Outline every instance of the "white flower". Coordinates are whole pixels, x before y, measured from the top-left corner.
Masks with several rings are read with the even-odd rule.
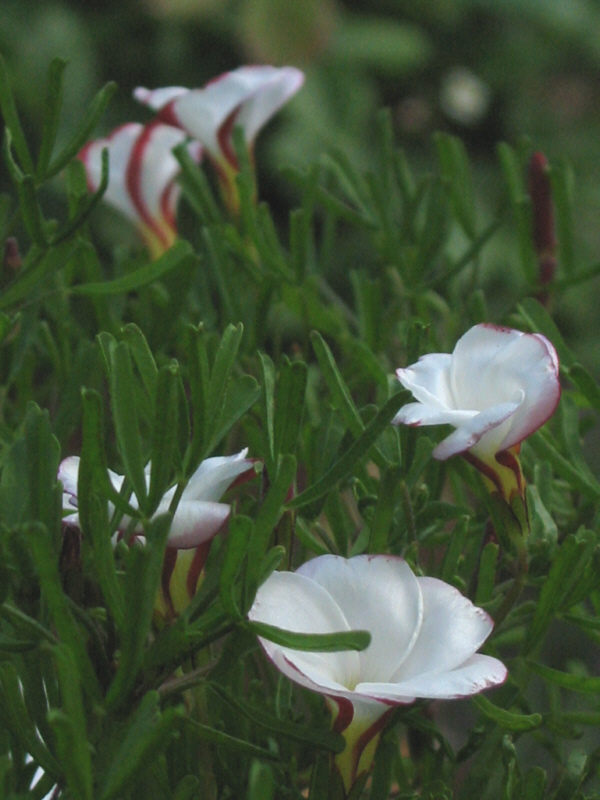
[[[157,256],[172,245],[177,235],[175,211],[180,189],[175,180],[180,170],[179,164],[172,152],[173,148],[186,140],[186,134],[177,128],[159,123],[152,123],[146,126],[136,123],[128,123],[118,128],[107,138],[91,141],[81,150],[79,157],[85,165],[88,183],[91,192],[97,190],[101,179],[101,157],[103,148],[109,148],[109,182],[104,198],[134,223],[145,239],[153,255]],[[189,145],[192,157],[199,161],[202,147],[196,142]]]
[[[307,562],[294,573],[276,572],[260,587],[248,618],[290,631],[306,633],[329,633],[353,630],[367,630],[371,635],[371,644],[362,652],[313,653],[290,649],[261,638],[262,647],[278,669],[296,683],[324,695],[337,712],[334,728],[345,736],[348,746],[337,762],[347,790],[370,762],[365,763],[364,748],[380,731],[389,711],[398,705],[410,704],[418,698],[445,699],[465,697],[504,682],[507,668],[497,659],[476,653],[492,631],[492,619],[451,586],[434,578],[416,577],[403,559],[387,555],[359,556],[349,559],[327,554]]]
[[[190,90],[180,87],[169,87],[150,90],[138,86],[134,93],[135,98],[160,113],[159,119],[171,125],[176,125],[202,144],[213,160],[237,170],[237,162],[233,149],[231,135],[235,124],[243,128],[246,141],[251,148],[258,132],[283,105],[300,89],[304,80],[304,74],[295,67],[244,66],[215,78],[203,88]]]
[[[433,450],[433,457],[442,460],[467,451],[486,463],[497,455],[514,447],[544,424],[556,408],[560,397],[559,366],[557,354],[552,344],[541,333],[528,334],[512,329],[485,324],[473,327],[459,339],[452,354],[429,354],[421,357],[418,362],[404,369],[397,370],[397,376],[403,386],[411,391],[418,402],[407,404],[400,409],[392,423],[415,426],[450,424],[456,429]]]
[[[234,456],[208,458],[202,462],[185,487],[173,518],[168,539],[168,547],[178,549],[191,549],[209,541],[217,534],[229,517],[230,508],[228,504],[217,502],[238,476],[253,470],[252,461],[246,458],[247,448]],[[80,458],[73,456],[64,459],[59,468],[58,477],[63,486],[63,509],[70,512],[77,508],[77,486]],[[154,516],[167,512],[176,490],[173,486],[161,500]],[[124,477],[109,470],[110,482],[118,492],[121,488]],[[79,515],[72,512],[63,518],[64,524],[79,527]],[[120,531],[127,530],[132,519],[125,515],[120,522]],[[137,501],[134,494],[129,501],[132,507],[137,508]],[[139,525],[134,528],[135,535],[143,532]],[[150,471],[147,467],[147,479],[149,484]],[[111,514],[114,509],[109,503]]]

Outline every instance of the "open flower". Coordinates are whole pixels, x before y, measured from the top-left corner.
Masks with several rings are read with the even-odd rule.
[[[101,181],[101,160],[103,148],[108,148],[109,158],[109,182],[104,198],[134,223],[144,238],[150,251],[155,258],[172,245],[177,235],[175,212],[180,190],[175,180],[181,168],[171,150],[187,138],[184,132],[175,127],[155,122],[145,126],[137,123],[128,123],[118,128],[107,138],[90,141],[78,155],[85,166],[89,189],[96,191]],[[198,161],[201,156],[201,146],[197,141],[189,145],[191,155]]]
[[[523,496],[524,487],[517,456],[520,443],[545,423],[555,410],[560,397],[559,366],[557,354],[552,344],[540,333],[529,334],[484,323],[473,327],[459,339],[452,354],[429,354],[421,357],[418,362],[404,369],[397,370],[397,376],[403,386],[411,391],[418,402],[406,404],[400,410],[392,422],[416,426],[450,424],[456,429],[433,450],[434,457],[442,461],[456,454],[463,454],[478,467],[508,502],[516,491]]]
[[[372,641],[366,650],[317,653],[292,650],[261,638],[262,646],[277,668],[293,681],[325,696],[335,716],[334,729],[344,735],[348,746],[336,761],[347,792],[361,774],[370,767],[377,737],[395,706],[413,703],[417,698],[448,699],[468,696],[503,682],[507,673],[503,664],[496,659],[476,652],[490,634],[493,624],[491,618],[451,586],[434,578],[416,577],[403,559],[387,555],[359,556],[349,559],[327,554],[307,562],[294,573],[274,572],[260,588],[248,618],[294,632],[311,633],[330,633],[360,629],[370,631]]]
[[[253,462],[246,458],[247,448],[234,456],[208,458],[202,462],[185,487],[172,519],[163,568],[162,585],[162,596],[158,602],[158,610],[163,616],[177,612],[187,605],[193,596],[209,550],[211,540],[223,527],[230,515],[230,504],[218,502],[236,479],[253,472]],[[58,476],[63,486],[63,510],[68,513],[63,518],[64,525],[79,527],[77,488],[80,458],[73,456],[67,458],[60,464]],[[143,534],[143,529],[139,523],[130,530],[131,518],[126,515],[120,519],[118,538],[128,532],[139,539]],[[175,485],[162,498],[154,516],[167,512],[176,491]],[[116,491],[120,491],[125,477],[109,471],[110,480]],[[134,494],[129,501],[131,507],[138,508],[137,501]],[[150,464],[146,471],[148,483],[150,478]],[[110,514],[115,508],[109,503]]]
[[[232,133],[235,126],[239,125],[243,129],[246,142],[251,152],[255,138],[261,129],[271,118],[301,87],[304,80],[304,74],[294,67],[244,66],[215,78],[203,88],[189,90],[181,87],[168,87],[150,90],[138,86],[133,96],[159,113],[159,120],[178,127],[202,144],[216,169],[226,201],[235,205],[237,191],[234,181],[239,168],[233,146]]]

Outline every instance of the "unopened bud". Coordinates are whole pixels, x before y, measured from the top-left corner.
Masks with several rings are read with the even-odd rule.
[[[539,279],[542,285],[550,283],[554,277],[557,264],[555,254],[557,243],[555,235],[554,215],[552,197],[552,190],[547,159],[541,152],[537,152],[532,155],[529,163],[528,186],[532,205],[533,219],[533,244],[538,257]]]
[[[8,237],[5,243],[4,249],[3,264],[4,269],[7,269],[12,271],[16,271],[20,269],[22,264],[22,260],[19,251],[18,243],[16,237]]]

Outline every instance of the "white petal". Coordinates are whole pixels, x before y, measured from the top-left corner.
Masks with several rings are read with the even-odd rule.
[[[313,633],[331,633],[349,630],[348,622],[337,604],[328,592],[308,577],[297,573],[274,572],[259,589],[255,601],[249,614],[249,619],[266,623],[292,632]],[[345,692],[353,687],[359,677],[359,661],[357,653],[352,651],[343,651],[331,653],[315,653],[289,649],[261,639],[261,643],[267,654],[288,677],[304,686],[308,680],[319,691],[326,692],[332,690]]]
[[[80,458],[75,456],[71,456],[64,459],[59,466],[58,475],[58,479],[62,484],[65,493],[75,498],[77,497],[77,487]]]
[[[481,457],[492,456],[517,444],[541,426],[555,410],[560,396],[557,354],[549,341],[539,334],[526,334],[515,330],[488,325],[476,325],[460,338],[452,354],[431,354],[423,357],[415,364],[397,373],[402,384],[411,390],[418,402],[402,407],[394,419],[395,424],[421,425],[450,424],[457,429],[434,450],[433,456],[442,460],[477,446]]]
[[[390,680],[395,683],[403,682],[416,676],[433,672],[443,672],[452,670],[464,662],[474,654],[489,636],[493,628],[493,623],[490,617],[452,586],[438,579],[420,576],[417,580],[421,589],[423,600],[423,618],[418,637],[410,653]]]
[[[368,648],[359,653],[361,681],[388,681],[400,664],[408,655],[418,637],[422,614],[421,592],[416,577],[403,559],[392,556],[379,555],[371,556],[363,555],[348,559],[331,555],[326,555],[307,562],[298,569],[296,574],[307,576],[324,588],[341,609],[350,629],[365,629],[371,633],[372,639]]]
[[[416,363],[406,368],[397,370],[397,377],[404,387],[412,392],[414,396],[419,402],[436,408],[449,409],[456,409],[450,385],[450,373],[452,357],[450,354],[443,354],[433,353],[420,357]]]
[[[406,696],[424,699],[455,699],[470,696],[503,683],[507,676],[507,669],[498,659],[484,655],[476,654],[453,670],[440,673],[429,673],[395,684],[358,684],[355,691],[377,698],[403,703]]]
[[[498,449],[506,449],[520,442],[543,424],[554,412],[560,396],[560,387],[558,377],[558,360],[553,346],[541,334],[526,334],[516,330],[488,325],[478,325],[471,329],[458,341],[453,354],[451,382],[454,390],[457,407],[468,407],[480,410],[521,398],[520,408],[505,431]]]
[[[235,120],[244,127],[247,141],[252,142],[258,131],[266,122],[301,86],[304,77],[300,71],[290,67],[251,66],[243,67],[218,77],[201,89],[183,90],[179,87],[159,89],[153,91],[137,89],[134,94],[137,99],[166,115],[163,120],[180,126],[192,137],[199,140],[215,158],[221,158],[221,147],[219,141],[219,130],[235,111],[238,115]]]
[[[214,537],[224,525],[230,515],[230,505],[221,503],[200,501],[187,501],[182,499],[179,503],[172,522],[167,545],[179,549],[185,549],[194,548]],[[162,501],[156,514],[164,512],[169,506]]]
[[[190,479],[183,493],[183,498],[189,500],[206,500],[217,501],[231,485],[236,478],[254,467],[252,461],[246,458],[249,449],[245,448],[237,454],[230,456],[209,458],[204,460]]]
[[[143,130],[143,125],[136,123],[128,123],[115,130],[109,137],[92,141],[83,148],[79,155],[85,166],[89,186],[94,192],[99,187],[101,178],[101,152],[107,146],[109,153],[109,182],[104,199],[135,223],[139,223],[140,219],[139,212],[127,188],[127,171],[135,144]]]
[[[147,222],[164,217],[165,209],[163,205],[165,194],[174,181],[180,170],[179,162],[172,153],[172,149],[183,142],[186,137],[185,133],[178,129],[168,125],[154,124],[146,128],[147,136],[140,153],[137,168],[140,172],[140,200],[147,215]]]
[[[135,99],[156,111],[159,111],[166,105],[177,97],[188,92],[188,89],[183,87],[165,87],[152,90],[142,87],[137,87],[133,93]]]
[[[467,419],[451,434],[434,449],[432,455],[439,460],[444,460],[456,454],[465,452],[480,442],[483,449],[493,456],[501,447],[505,429],[504,423],[514,415],[519,407],[520,403],[503,403],[485,410]]]
[[[447,424],[459,426],[464,424],[479,413],[475,411],[468,411],[448,409],[422,403],[409,403],[402,407],[392,421],[392,424],[405,424],[411,426],[423,426],[443,424]]]

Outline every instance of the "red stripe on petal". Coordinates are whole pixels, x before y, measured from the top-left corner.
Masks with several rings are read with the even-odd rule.
[[[227,161],[235,171],[239,171],[239,165],[232,144],[232,134],[241,106],[238,106],[231,112],[218,129],[217,136],[217,141],[223,155]]]
[[[157,123],[153,122],[146,126],[136,141],[127,167],[125,183],[128,192],[135,207],[139,214],[141,219],[157,238],[166,249],[172,244],[165,232],[154,217],[150,214],[144,201],[142,188],[143,164],[146,150],[153,134]]]
[[[203,543],[196,548],[192,563],[188,572],[186,579],[186,587],[190,599],[195,596],[198,581],[203,570],[210,551],[212,540]]]
[[[161,578],[161,589],[164,601],[171,617],[175,617],[175,612],[170,591],[170,582],[177,560],[178,550],[167,546],[164,557]]]

